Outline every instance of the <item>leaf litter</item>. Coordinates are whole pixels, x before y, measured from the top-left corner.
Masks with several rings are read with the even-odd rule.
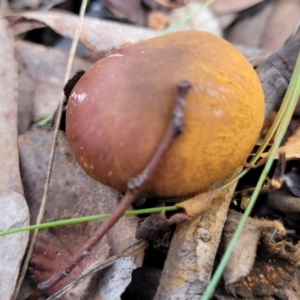
[[[1,177],[0,188],[0,207],[1,211],[0,230],[4,231],[9,229],[28,225],[29,221],[28,209],[24,198],[23,191],[19,169],[19,163],[17,143],[17,70],[13,55],[15,49],[14,40],[5,20],[0,19],[0,64],[1,68],[0,79],[0,150]],[[26,249],[29,235],[27,232],[1,238],[0,248],[1,264],[0,284],[1,298],[5,300],[11,299],[14,292],[15,286],[19,273],[22,258]]]
[[[45,210],[44,222],[75,217],[111,212],[121,197],[120,193],[95,181],[86,175],[73,157],[64,133],[59,133],[55,154],[53,169],[48,194],[48,199]],[[20,164],[25,194],[31,215],[31,222],[35,222],[43,192],[52,140],[54,133],[52,129],[41,129],[37,128],[19,137]],[[46,273],[47,277],[56,270],[56,268],[66,260],[72,252],[82,245],[94,231],[101,221],[84,224],[70,225],[66,227],[51,229],[39,232],[32,259],[33,267],[33,275],[38,280],[43,281],[44,277],[38,272],[42,271]],[[123,217],[107,235],[107,241],[102,242],[107,250],[98,259],[100,244],[89,254],[87,266],[81,266],[80,271],[75,269],[76,275],[66,277],[67,281],[63,285],[67,284],[87,268],[113,254],[117,254],[136,242],[136,240],[132,234],[137,226],[137,217]],[[134,269],[142,263],[142,252],[133,257],[130,263],[126,258],[127,266]],[[114,272],[120,272],[119,262],[114,268]],[[44,251],[45,244],[48,245],[48,251]],[[55,288],[52,292],[57,292],[58,288]],[[117,290],[113,291],[117,296]],[[37,273],[41,276],[36,277]],[[49,245],[53,246],[51,250]],[[128,276],[131,276],[129,271]]]
[[[123,45],[132,42],[131,38],[127,37],[132,35],[132,31],[131,30],[135,31],[135,30],[139,31],[139,28],[135,26],[131,26],[119,24],[111,22],[95,20],[92,21],[97,21],[95,22],[87,23],[91,20],[89,20],[85,23],[89,25],[92,24],[90,28],[86,26],[87,30],[82,34],[81,41],[87,46],[91,48],[94,52],[103,54],[113,50],[113,49],[117,49]],[[74,29],[77,22],[78,22],[78,18],[74,16],[69,16],[65,14],[57,14],[52,12],[46,13],[37,12],[35,13],[29,12],[27,13],[22,13],[17,16],[18,15],[12,15],[8,16],[8,18],[14,25],[14,30],[15,28],[17,34],[17,32],[23,32],[37,27],[44,26],[43,24],[47,24],[62,34],[68,37],[72,36],[73,33],[74,35]],[[222,15],[231,15],[231,20],[235,20],[234,19],[239,21],[239,16],[244,12],[240,13],[239,11],[241,8],[236,9],[234,5],[239,5],[239,4],[235,3],[238,1],[227,1],[226,0],[227,4],[230,2],[232,5],[228,5],[227,6],[227,10],[226,10],[219,14],[218,19]],[[64,230],[67,231],[68,226],[65,230],[57,229],[53,229],[48,231],[44,231],[44,233],[47,237],[45,238],[49,238],[59,245],[61,241],[60,237],[65,235],[65,234]],[[211,234],[210,236],[210,231],[205,228],[201,228],[201,230],[199,230],[199,235],[202,240],[206,243],[210,240]],[[88,235],[89,233],[89,225],[84,226],[79,224],[76,228],[77,224],[70,232],[70,233],[72,237],[72,233],[76,232],[87,232]],[[141,33],[141,38],[139,36],[136,41],[140,39],[145,39],[148,38],[148,34],[150,34],[149,36],[158,34],[156,32],[144,29],[140,31]],[[56,213],[58,213],[59,218],[66,218],[72,216],[72,215],[73,214],[68,212],[67,208],[65,208],[65,213],[59,212],[56,209]],[[122,32],[123,36],[124,37],[119,37],[118,34],[115,40],[112,40],[112,35],[116,35],[111,33],[116,32],[117,28],[119,29],[121,28],[125,30]],[[245,2],[245,6],[241,9],[244,9],[248,8],[255,4],[262,1],[247,1],[247,5]],[[258,271],[254,272],[254,274],[260,274],[259,263],[263,260],[258,260],[258,262],[256,261],[254,265],[254,270],[256,267]],[[180,241],[186,242],[186,237],[188,236],[192,236],[194,235],[187,233],[190,231],[187,231]],[[34,178],[36,179],[31,181],[31,182],[33,186],[37,185],[36,181],[40,183],[39,178]],[[94,34],[97,30],[101,28],[102,26],[103,32],[97,36]],[[108,237],[107,241],[103,241],[107,244],[108,248],[112,249],[112,246],[108,243],[110,243],[110,239]],[[269,42],[262,45],[266,48],[268,48],[270,44],[271,46],[269,47],[275,47]],[[200,255],[203,253],[200,246],[197,246],[197,250]],[[288,290],[289,291],[285,291],[286,296],[287,295],[294,295],[293,292]],[[239,292],[239,289],[237,284],[234,291],[238,294],[243,292]],[[44,111],[42,115],[47,113],[48,108],[43,107]],[[285,36],[285,38],[281,37],[282,41],[286,38],[287,33],[283,33],[282,37],[283,36]],[[254,44],[255,47],[259,47],[260,50],[261,48],[261,44]],[[212,9],[215,13],[216,15],[217,10],[213,5]],[[291,266],[287,268],[288,272],[289,272],[293,270]],[[30,48],[36,48],[33,46],[29,46],[28,49],[28,53],[30,53]],[[174,271],[171,267],[170,269],[166,268],[167,272],[171,270],[173,273]],[[51,95],[51,85],[50,83],[49,91],[49,95]],[[248,294],[250,298],[254,295],[253,291],[252,293]],[[52,113],[54,106],[54,104],[50,110],[49,108],[50,113]],[[193,285],[191,285],[187,288],[194,289]],[[293,279],[293,276],[289,276],[285,278]],[[207,275],[211,271],[207,271],[209,272],[203,277],[208,276],[207,278],[209,278],[209,275]],[[50,207],[50,211],[55,211],[55,209]],[[262,35],[262,31],[259,31],[260,36],[260,39]],[[54,93],[53,100],[57,98]],[[19,51],[24,51],[22,47],[23,45],[19,48],[22,49]],[[277,271],[283,266],[278,266]],[[270,21],[274,22],[274,17],[273,20],[270,17]],[[49,72],[51,72],[51,66],[49,66]],[[90,214],[94,214],[94,212],[91,212],[93,213],[85,211]],[[41,57],[39,64],[43,61]],[[49,216],[47,210],[45,215]],[[263,22],[257,22],[258,25],[258,23],[261,25]],[[73,24],[74,26],[68,26],[69,24]],[[26,79],[24,85],[26,85],[26,83],[28,79]],[[293,154],[295,158],[296,156],[297,158],[297,154]],[[178,227],[179,229],[184,223],[180,225]],[[64,21],[58,21],[59,18]],[[28,95],[30,94],[30,90],[29,88]],[[63,189],[60,187],[59,192]],[[65,183],[69,186],[71,184],[67,183]],[[133,228],[131,232],[135,232]],[[114,238],[112,242],[116,242]],[[108,279],[110,275],[106,275]],[[255,278],[251,274],[251,278]],[[276,11],[273,7],[273,12]],[[55,175],[52,174],[52,179]],[[61,207],[61,204],[59,204],[58,207]],[[246,282],[249,278],[246,277]],[[215,7],[217,7],[217,0]],[[295,15],[297,12],[297,10],[295,10]],[[93,285],[93,281],[92,280],[91,285]],[[48,70],[44,73],[47,74]],[[40,117],[33,119],[36,120]],[[266,36],[265,32],[263,36]],[[258,37],[256,41],[258,41],[259,37]],[[51,50],[49,48],[49,54]],[[37,168],[40,168],[39,164]],[[294,245],[295,249],[297,249],[296,245],[295,247]],[[171,259],[168,258],[171,263]],[[188,265],[188,259],[187,261],[187,267]],[[106,288],[101,289],[104,291],[105,289]],[[248,47],[246,50],[251,48]],[[56,219],[57,216],[53,218]],[[286,247],[284,246],[280,245],[282,246],[280,247]],[[193,277],[189,277],[187,278],[192,278]],[[34,90],[34,86],[32,89]],[[206,279],[206,283],[207,281],[208,279]],[[137,37],[139,34],[138,32]],[[41,184],[43,185],[42,181]],[[66,250],[67,248],[63,249]],[[273,24],[272,27],[274,27]],[[267,38],[266,41],[268,41]],[[241,43],[240,40],[239,43]],[[261,64],[261,62],[258,63]],[[30,98],[30,96],[27,97]],[[27,110],[30,111],[30,109]],[[64,162],[61,163],[64,164]],[[131,236],[133,236],[132,233]],[[64,241],[64,239],[61,240]],[[103,256],[106,257],[106,255]],[[285,267],[284,264],[283,267]],[[129,268],[131,268],[130,265]],[[276,17],[275,20],[276,22]],[[20,25],[19,27],[17,26]],[[271,48],[274,49],[276,48]],[[32,110],[31,113],[32,115]],[[28,120],[27,123],[28,125]],[[23,178],[24,180],[24,175]],[[35,189],[34,187],[33,190]],[[52,200],[52,195],[51,198]]]

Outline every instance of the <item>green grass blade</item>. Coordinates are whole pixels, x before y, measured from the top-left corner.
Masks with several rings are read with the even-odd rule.
[[[261,175],[252,196],[235,233],[227,248],[219,265],[210,282],[207,287],[206,291],[201,299],[206,300],[210,299],[219,282],[227,264],[233,251],[234,247],[243,228],[254,206],[256,200],[259,194],[261,188],[272,165],[275,156],[287,129],[298,101],[300,93],[300,56],[298,56],[297,62],[286,94],[284,99],[284,103],[290,103],[286,107],[285,113],[278,136],[273,145],[271,149],[269,158]]]
[[[69,225],[79,223],[99,220],[108,218],[111,214],[99,214],[101,215],[96,215],[84,217],[69,219],[51,222],[43,223],[38,225],[34,225],[18,228],[11,229],[6,231],[0,232],[0,237],[3,236],[7,235],[26,231],[30,231],[38,229],[45,229],[58,226]],[[169,206],[167,207],[158,207],[136,210],[131,210],[124,212],[124,216],[136,215],[141,214],[149,214],[158,213],[162,211],[174,211],[178,209],[178,207],[176,206]]]

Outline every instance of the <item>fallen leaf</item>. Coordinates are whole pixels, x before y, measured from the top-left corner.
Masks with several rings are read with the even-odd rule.
[[[298,0],[284,1],[286,0],[280,0],[276,1],[264,1],[259,5],[241,13],[239,18],[235,21],[234,25],[229,28],[227,38],[233,43],[245,45],[245,46],[258,47],[272,51],[277,51],[291,34],[298,24],[300,16],[300,6]]]
[[[8,300],[12,299],[19,273],[19,271],[24,253],[27,246],[28,238],[28,232],[24,232],[0,237],[0,249],[1,263],[0,286],[1,300]],[[0,192],[0,208],[1,214],[0,231],[4,231],[28,225],[29,221],[29,213],[23,195],[12,191],[8,191],[6,192]]]
[[[239,237],[225,269],[223,276],[226,285],[237,282],[249,274],[255,262],[257,246],[262,232],[264,230],[276,230],[276,233],[282,237],[287,233],[283,225],[278,221],[270,221],[263,219],[258,219],[248,218],[244,227]],[[222,235],[221,252],[225,251],[237,228],[242,217],[242,214],[232,210],[230,210],[227,217]]]
[[[7,0],[1,0],[0,5],[0,15],[5,15],[6,13],[10,13],[11,11]]]
[[[0,76],[0,151],[1,178],[0,187],[0,209],[1,213],[0,230],[3,231],[16,227],[28,225],[29,218],[28,214],[28,210],[25,199],[23,197],[23,190],[20,176],[17,140],[17,87],[16,83],[17,71],[13,55],[14,51],[14,40],[5,20],[0,19],[0,67],[1,71]],[[19,270],[25,250],[27,246],[28,236],[28,232],[24,232],[16,235],[1,237],[0,242],[1,271],[0,278],[0,289],[1,299],[6,300],[11,299],[14,292],[17,279],[19,274]]]
[[[131,22],[140,25],[145,25],[146,21],[146,11],[145,6],[142,5],[142,1],[140,0],[133,0],[125,2],[122,0],[102,0],[102,3],[113,13],[116,18],[129,20]]]
[[[31,259],[33,266],[33,274],[32,274],[37,282],[42,282],[49,279],[49,274],[53,274],[57,269],[69,259],[69,257],[76,253],[77,249],[82,246],[87,239],[91,236],[96,229],[96,225],[92,223],[80,224],[52,228],[44,231],[40,231],[38,235]],[[111,250],[106,235],[88,254],[87,257],[83,260],[63,279],[47,292],[48,295],[51,295],[81,276],[87,270],[91,268],[96,264],[105,260],[111,255]],[[72,295],[79,297],[85,294],[90,282],[91,277],[87,277],[86,279],[68,291],[66,295],[67,299],[71,299]]]
[[[262,35],[260,45],[263,49],[267,49],[273,51],[277,51],[282,45],[285,41],[293,32],[299,22],[300,14],[300,5],[298,0],[291,0],[287,1],[283,0],[280,0],[275,2],[272,12],[268,20],[268,23]]]
[[[58,138],[47,203],[44,217],[44,221],[63,219],[73,217],[78,217],[111,212],[121,197],[120,193],[88,177],[74,159],[66,139],[64,133],[60,132]],[[36,218],[43,192],[52,140],[54,133],[52,129],[36,129],[32,130],[25,135],[19,137],[21,171],[25,194],[28,201],[31,214],[31,223],[34,223]],[[112,254],[119,253],[136,242],[134,235],[137,225],[137,218],[133,216],[121,218],[108,234],[108,242],[112,250]],[[142,254],[134,256],[131,262],[131,268],[133,269],[141,265],[142,259]],[[64,235],[63,239],[63,243],[73,245],[78,244],[73,235]],[[95,227],[99,225],[102,221],[96,221],[87,226]],[[38,241],[42,236],[43,232],[39,232],[38,237]],[[123,287],[125,290],[125,285],[129,281],[125,279]],[[83,243],[83,237],[80,244],[76,247],[82,246]],[[128,279],[131,275],[131,272],[127,272]],[[90,235],[93,231],[89,231],[86,235]],[[55,240],[60,244],[60,240]],[[88,239],[85,235],[84,239]]]
[[[186,214],[190,217],[194,217],[202,213],[206,210],[210,208],[212,204],[212,202],[223,195],[223,192],[219,189],[213,189],[213,190],[203,193],[200,194],[194,197],[184,201],[177,203],[176,206],[185,210]]]
[[[156,36],[158,33],[154,31],[140,27],[117,23],[117,22],[104,21],[91,18],[84,18],[82,28],[80,35],[79,41],[85,45],[86,47],[99,54],[107,53],[113,50],[118,49],[125,45],[134,43]],[[6,18],[8,19],[12,29],[16,35],[26,32],[33,29],[48,26],[62,36],[73,39],[75,35],[75,31],[79,23],[79,17],[75,15],[65,13],[57,11],[52,11],[48,12],[27,12],[16,14],[7,15]]]
[[[241,45],[249,47],[260,47],[261,39],[264,31],[267,26],[268,19],[272,13],[274,2],[270,1],[263,1],[262,3],[256,6],[245,11],[241,12],[233,24],[229,27],[227,31],[226,38],[232,43]]]
[[[215,1],[211,4],[210,8],[217,16],[229,14],[241,11],[249,8],[259,3],[263,2],[263,0],[246,0],[242,1],[238,0],[224,0],[220,1]]]
[[[15,1],[11,1],[11,8],[15,11],[22,11],[28,9],[34,10],[38,9],[41,10],[45,10],[50,8],[56,5],[65,1],[66,0],[13,0]]]
[[[299,269],[298,271],[300,248],[299,242],[295,245],[288,241],[284,240],[278,242],[274,242],[272,232],[264,231],[258,247],[255,263],[249,275],[245,277],[237,283],[227,285],[226,288],[228,292],[236,297],[247,298],[264,297],[269,296],[269,297],[281,294],[285,295],[284,291],[287,290],[293,291],[294,296],[300,297]]]
[[[289,137],[284,145],[278,148],[275,158],[278,159],[280,153],[284,152],[286,157],[286,160],[290,160],[299,159],[300,157],[300,126],[293,135]],[[269,153],[262,153],[261,156],[263,159],[267,159],[269,157]]]
[[[19,74],[18,79],[18,87],[19,91],[18,104],[18,130],[19,134],[26,132],[29,128],[32,122],[36,122],[54,113],[59,103],[64,83],[64,79],[67,63],[68,54],[52,48],[24,41],[18,41],[16,45],[16,59],[18,63]],[[86,70],[91,66],[91,62],[75,57],[71,73],[72,74],[79,70]]]

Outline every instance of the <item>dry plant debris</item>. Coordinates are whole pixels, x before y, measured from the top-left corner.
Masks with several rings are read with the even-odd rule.
[[[219,244],[225,220],[226,220],[228,209],[235,186],[234,183],[228,190],[224,196],[214,199],[210,209],[198,214],[190,220],[177,225],[175,232],[173,236],[165,263],[158,289],[154,299],[157,300],[175,297],[179,299],[192,299],[202,297],[210,278],[215,257]]]
[[[18,133],[21,134],[26,132],[33,123],[41,120],[54,113],[59,103],[62,89],[64,84],[64,72],[66,68],[67,60],[67,54],[55,49],[32,43],[26,42],[21,40],[16,43],[16,58],[18,65]],[[79,70],[85,70],[92,64],[88,61],[79,58],[75,58],[72,69],[72,74]]]
[[[110,213],[121,197],[118,192],[95,181],[86,175],[73,158],[64,134],[60,133],[58,140],[50,186],[44,219],[46,221],[77,217],[100,213]],[[28,203],[31,215],[31,223],[34,223],[42,196],[50,150],[51,142],[54,133],[52,129],[41,129],[37,128],[19,137],[20,160],[22,179],[26,198]],[[72,251],[76,251],[77,247],[84,243],[102,221],[85,224],[71,225],[66,228],[51,229],[39,232],[33,256],[33,275],[38,280],[45,279],[40,271],[46,272],[48,279],[49,273],[57,271],[57,267],[66,261]],[[97,260],[106,258],[111,247],[111,254],[117,254],[137,241],[132,234],[137,226],[137,217],[123,217],[107,236],[108,241],[104,244],[107,250],[103,250],[101,255],[95,251],[90,254],[91,262],[86,266],[80,266],[84,269],[77,269],[76,275],[72,275],[68,281],[76,277],[88,267],[92,267]],[[142,253],[131,260],[131,269],[135,268],[141,264]],[[42,250],[45,244],[52,245],[53,249],[49,248],[46,252]],[[49,292],[57,292],[56,288]],[[80,293],[84,295],[84,289]],[[130,279],[130,271],[128,275]]]
[[[13,56],[15,48],[14,40],[5,20],[0,19],[0,64],[1,68],[0,79],[0,155],[1,172],[0,193],[0,209],[1,213],[0,230],[5,231],[14,228],[28,225],[29,221],[28,209],[23,194],[23,189],[20,176],[17,140],[17,72],[16,63]],[[16,282],[19,274],[19,270],[22,259],[27,246],[28,238],[29,233],[25,232],[14,235],[1,238],[0,247],[1,266],[0,283],[1,299],[6,300],[11,299],[14,292]]]
[[[83,24],[80,36],[80,42],[96,53],[101,54],[110,52],[127,44],[132,44],[158,35],[155,31],[145,28],[122,24],[115,22],[94,19],[92,18],[85,18]],[[79,21],[79,16],[68,14],[58,11],[51,11],[49,12],[25,12],[6,16],[15,35],[18,35],[33,29],[48,26],[56,32],[61,35],[68,38],[73,38]]]
[[[0,66],[3,73],[0,84],[0,115],[1,129],[0,154],[2,177],[0,207],[3,216],[0,225],[1,230],[26,224],[28,217],[19,176],[17,149],[15,83],[19,81],[18,116],[18,133],[25,133],[38,120],[53,113],[61,90],[66,55],[57,50],[22,41],[22,35],[31,29],[48,26],[65,37],[73,37],[79,17],[58,11],[42,12],[24,12],[24,7],[46,10],[62,1],[18,0],[10,1],[2,0],[0,4],[0,14],[5,14],[15,32],[17,41],[15,49],[8,29],[2,19],[0,29]],[[235,0],[218,0],[205,12],[214,28],[232,42],[238,43],[241,50],[255,66],[262,65],[257,70],[262,81],[267,99],[267,113],[279,106],[287,87],[299,48],[299,40],[290,41],[264,64],[266,57],[277,50],[292,32],[299,18],[299,2],[294,0],[289,1]],[[221,285],[214,297],[218,299],[231,299],[235,297],[251,299],[273,299],[277,297],[292,300],[300,298],[298,277],[300,228],[298,224],[300,207],[299,192],[298,150],[299,130],[282,146],[292,167],[285,175],[283,187],[279,190],[268,193],[262,205],[254,210],[260,216],[282,220],[289,237],[278,241],[270,231],[264,231],[258,243],[256,258],[249,274],[238,281]],[[188,217],[182,213],[166,218],[163,214],[153,217],[150,223],[167,225],[165,237],[159,234],[155,246],[166,246],[172,240],[162,279],[160,280],[161,269],[144,266],[133,274],[133,282],[138,281],[140,299],[153,299],[159,283],[159,289],[156,298],[165,299],[163,295],[197,295],[203,291],[209,279],[221,231],[231,196],[227,195],[221,209],[218,199],[201,204],[199,210],[206,209],[204,213],[178,225],[173,238],[171,225]],[[110,212],[121,196],[116,191],[100,185],[86,176],[74,162],[62,133],[59,139],[55,163],[45,221],[104,212]],[[136,25],[131,25],[86,18],[80,41],[95,53],[103,55],[121,47],[159,34],[159,32],[136,26],[145,25],[152,12],[161,29],[173,22],[171,18],[205,1],[190,1],[191,6],[172,9],[163,7],[154,0],[130,1],[130,5],[120,0],[103,1],[111,10],[111,16],[130,20]],[[33,222],[42,193],[52,131],[35,129],[20,138],[21,167],[26,201],[28,197]],[[131,280],[132,269],[142,265],[141,253],[124,259],[69,291],[66,297],[83,297],[87,299],[119,297]],[[42,281],[41,265],[45,263],[52,272],[60,261],[55,259],[53,265],[47,262],[47,255],[41,255],[41,251],[50,240],[53,246],[46,249],[66,254],[73,251],[75,245],[83,243],[83,238],[93,232],[96,222],[52,229],[40,232],[32,261],[32,270]],[[127,247],[135,243],[134,233],[138,222],[134,217],[121,219],[118,226],[104,238],[101,255],[91,253],[89,265],[78,267],[76,277],[113,253],[120,253]],[[0,277],[0,287],[1,297],[6,300],[11,298],[18,273],[21,259],[27,243],[27,234],[18,234],[1,238],[0,254],[9,241],[9,254],[19,258],[3,260],[1,265],[5,270]],[[86,69],[90,62],[77,60],[73,70]],[[141,287],[146,281],[150,286],[146,296]],[[20,300],[30,293],[25,288],[19,296]],[[12,54],[14,50],[18,68],[18,75]],[[182,289],[173,286],[175,282],[182,284]],[[15,11],[20,10],[17,14],[9,13],[9,7]],[[29,276],[24,286],[30,289]],[[180,281],[178,275],[183,275],[186,281]],[[252,245],[255,250],[257,234]],[[108,203],[95,201],[101,198]],[[196,26],[192,21],[188,26]],[[195,212],[187,213],[194,217]]]

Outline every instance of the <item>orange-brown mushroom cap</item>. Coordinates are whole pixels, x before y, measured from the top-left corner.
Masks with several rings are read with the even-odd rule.
[[[175,102],[178,81],[189,80],[192,84],[184,110],[185,130],[173,143],[150,180],[145,191],[147,196],[163,197],[189,195],[205,189],[233,172],[235,168],[244,162],[255,144],[262,126],[264,114],[264,100],[263,93],[258,77],[250,64],[235,47],[221,38],[209,33],[197,31],[182,31],[154,38],[126,47],[95,63],[82,77],[71,92],[67,108],[66,134],[74,155],[79,163],[92,178],[121,191],[126,191],[127,183],[129,179],[139,174],[150,160],[160,142],[171,119],[172,108]]]

